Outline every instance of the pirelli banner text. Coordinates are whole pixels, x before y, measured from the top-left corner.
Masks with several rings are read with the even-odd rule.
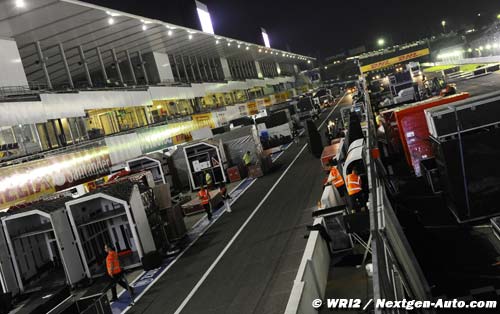
[[[409,53],[388,59],[384,60],[374,63],[362,66],[360,70],[364,73],[380,69],[404,62],[424,56],[429,55],[431,51],[427,48]]]

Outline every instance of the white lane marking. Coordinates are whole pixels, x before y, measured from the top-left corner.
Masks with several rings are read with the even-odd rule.
[[[239,229],[231,239],[229,242],[217,257],[189,294],[187,296],[175,312],[174,314],[180,314],[185,307],[204,282],[216,266],[244,229],[255,215],[283,178],[294,164],[299,157],[308,145],[309,144],[305,144],[290,164],[274,184],[268,192]]]
[[[280,152],[276,158],[272,161],[273,163],[277,161],[283,154],[283,153],[293,145],[293,142],[289,143],[290,145],[287,146],[284,150]],[[302,130],[298,135],[299,136],[303,136],[301,135],[305,133],[305,130]]]
[[[146,292],[163,276],[192,245],[209,229],[210,225],[207,229],[203,230],[166,268],[162,272],[158,277],[153,280],[151,284],[147,287],[135,298],[135,302],[139,301]],[[268,197],[277,184],[302,152],[307,146],[307,143],[305,145],[285,171],[265,197],[240,229],[235,236],[239,235],[239,234],[260,207],[265,199]],[[333,113],[342,101],[347,94],[344,94],[342,97],[329,114],[325,119],[320,125],[319,127],[320,129],[323,125]],[[239,197],[244,194],[244,192],[258,180],[254,180],[236,197],[230,205],[234,204]],[[132,281],[131,284],[135,283],[145,272],[143,272]],[[234,192],[244,181],[243,179],[230,193]],[[129,306],[121,313],[123,314],[127,312],[131,307]],[[219,219],[223,215],[221,213],[213,222]],[[197,225],[204,219],[200,219],[196,224]],[[231,245],[235,237],[231,241],[228,245]],[[123,291],[118,295],[120,296],[126,291]],[[279,156],[275,161],[281,156],[282,152]],[[195,287],[196,291],[199,287]],[[197,291],[192,292],[193,295]],[[209,267],[209,272],[211,272],[211,270]],[[180,305],[184,308],[187,303],[184,306]],[[204,282],[205,279],[202,278]],[[223,252],[225,254],[224,249]],[[206,275],[208,276],[208,272]]]
[[[148,290],[153,287],[156,282],[178,261],[189,248],[193,246],[202,235],[222,216],[222,213],[217,217],[208,225],[206,229],[201,232],[167,267],[161,272],[157,278],[156,278],[134,299],[134,303],[137,303]],[[255,179],[246,187],[243,190],[233,201],[231,204],[234,204],[239,197],[244,194],[246,190],[250,188],[258,179]],[[127,312],[132,306],[127,306],[122,313],[123,314]],[[135,282],[139,277],[138,277],[133,281]]]
[[[348,94],[344,94],[342,97],[335,106],[325,119],[320,125],[318,128],[318,130],[319,130],[335,111],[336,109],[345,97]]]
[[[239,197],[244,194],[244,193],[256,180],[255,178],[250,184],[241,191],[235,199],[234,198],[230,204],[230,205],[234,204]],[[131,286],[141,278],[141,277],[147,272],[143,271],[133,279],[130,283]],[[228,193],[231,194],[236,190],[244,183],[246,179],[242,179],[237,185]],[[201,218],[192,226],[190,230],[192,230],[196,228],[206,217],[206,215]],[[119,291],[118,298],[120,298],[125,292],[124,288],[120,293]],[[141,293],[135,300],[139,300],[139,297],[143,295],[143,293]],[[192,241],[195,242],[199,237]],[[189,246],[184,249],[186,250],[191,246]],[[178,259],[176,259],[171,262],[173,263]],[[162,272],[159,277],[160,277],[164,274]],[[183,255],[184,252],[179,253]],[[123,313],[127,312],[125,310]],[[225,213],[226,209],[224,209]],[[155,281],[151,282],[154,283]]]

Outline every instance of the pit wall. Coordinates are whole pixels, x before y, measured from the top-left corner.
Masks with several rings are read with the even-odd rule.
[[[305,249],[286,308],[285,314],[317,314],[318,312],[312,305],[314,299],[324,299],[327,281],[330,262],[330,256],[328,248],[328,243],[320,236],[319,231],[311,231]],[[325,225],[324,218],[315,218],[314,225],[320,224]]]

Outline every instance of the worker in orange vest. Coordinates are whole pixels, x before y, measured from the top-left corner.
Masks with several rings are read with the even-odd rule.
[[[340,172],[337,168],[336,166],[332,166],[330,172],[330,174],[332,178],[332,185],[334,185],[337,189],[337,190],[342,198],[345,194],[346,189],[345,187],[345,183],[343,178]]]
[[[128,282],[124,275],[120,266],[118,254],[115,250],[113,250],[111,245],[105,245],[104,249],[107,253],[106,262],[107,273],[111,281],[111,285],[112,297],[111,301],[117,301],[117,297],[116,284],[118,284],[126,290],[128,290],[131,298],[133,300],[135,293],[133,288],[129,286]]]
[[[362,206],[361,195],[362,197],[362,190],[361,179],[357,173],[357,169],[354,167],[352,170],[351,174],[348,175],[346,179],[347,183],[347,188],[348,194],[350,198],[353,211],[355,212],[360,210]]]
[[[211,221],[212,219],[212,213],[210,201],[210,195],[208,189],[206,189],[202,184],[200,191],[198,192],[198,196],[202,206],[204,207],[205,211],[207,214],[208,219]]]
[[[339,191],[340,196],[344,196],[346,191],[345,186],[344,177],[343,179],[342,175],[337,167],[337,159],[332,159],[329,164],[330,168],[330,174],[329,172],[328,178],[325,184],[325,185],[330,184],[334,185],[337,189],[337,191]]]

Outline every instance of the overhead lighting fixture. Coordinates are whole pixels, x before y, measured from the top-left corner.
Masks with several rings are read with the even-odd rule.
[[[237,48],[240,48],[241,46],[242,45],[238,44]]]
[[[261,28],[261,31],[264,43],[267,48],[268,48],[272,47],[270,45],[270,40],[268,35],[265,29],[263,28]]]
[[[171,30],[170,30],[167,32],[168,36],[172,36],[173,35],[173,31]]]
[[[249,46],[246,46],[246,50],[249,50]]]
[[[216,44],[219,44],[219,40],[216,40]]]
[[[308,60],[307,63],[310,64],[311,62],[311,60]]]
[[[148,29],[147,25],[145,24],[142,25],[142,30],[145,31]]]
[[[262,49],[259,49],[258,51],[259,53],[262,52]]]
[[[212,23],[210,14],[207,6],[199,1],[195,1],[197,9],[198,16],[202,27],[202,31],[207,33],[214,34],[213,24]]]
[[[106,11],[106,14],[112,17],[116,17],[121,15],[120,14],[110,11]]]
[[[15,6],[18,8],[23,8],[27,5],[26,4],[24,0],[16,0],[15,2]]]
[[[109,19],[108,17],[108,23],[109,25],[113,25],[115,21],[114,20],[111,16]]]
[[[191,34],[189,34],[188,38],[190,41],[193,37],[193,35]]]
[[[227,46],[231,46],[231,43],[229,42],[228,41]]]

